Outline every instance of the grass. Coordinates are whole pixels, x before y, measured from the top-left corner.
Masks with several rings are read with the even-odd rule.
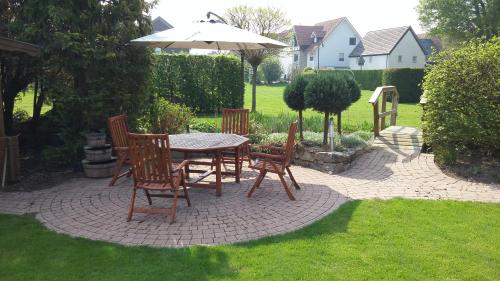
[[[15,111],[18,110],[23,110],[27,112],[28,112],[29,116],[32,116],[33,112],[33,102],[34,94],[31,88],[30,88],[23,92],[19,93],[19,95],[15,102]],[[52,106],[45,104],[42,107],[42,114],[50,110]]]
[[[296,119],[297,113],[289,109],[283,100],[283,92],[285,85],[258,85],[256,103],[257,111],[265,116],[280,117],[280,115],[293,115],[294,117],[289,119]],[[342,120],[343,126],[349,127],[358,127],[355,129],[360,129],[367,126],[371,128],[373,123],[373,112],[372,105],[368,101],[373,92],[364,90],[363,89],[361,98],[347,109],[342,115]],[[398,104],[398,111],[397,124],[403,126],[420,127],[421,123],[422,108],[416,104]],[[304,119],[313,118],[315,122],[322,122],[323,114],[309,109],[304,112]],[[245,99],[244,104],[245,108],[251,108],[251,85],[246,83],[245,90]],[[200,116],[199,120],[213,120],[214,116]],[[386,118],[388,123],[390,118]],[[387,107],[390,108],[390,102]],[[362,127],[361,124],[367,124]],[[311,129],[306,126],[305,129]]]
[[[490,204],[448,201],[428,201],[395,199],[387,201],[374,200],[349,202],[332,214],[308,227],[292,233],[234,245],[207,247],[199,246],[181,249],[160,249],[145,247],[126,247],[108,243],[68,237],[48,230],[31,217],[25,216],[0,215],[0,280],[500,280],[500,204]]]

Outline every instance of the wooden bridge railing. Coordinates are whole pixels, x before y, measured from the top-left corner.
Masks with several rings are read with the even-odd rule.
[[[396,123],[397,113],[397,108],[398,104],[399,94],[395,86],[384,86],[376,88],[369,101],[373,105],[374,121],[374,128],[373,132],[375,137],[379,136],[380,131],[385,128],[385,117],[390,115],[390,125],[395,127]],[[392,106],[390,111],[386,111],[386,107],[387,99],[388,95],[391,95]],[[382,96],[381,111],[379,113],[379,97]]]

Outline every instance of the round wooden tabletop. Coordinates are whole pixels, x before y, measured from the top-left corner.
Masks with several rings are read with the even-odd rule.
[[[239,146],[243,144],[249,140],[248,138],[233,134],[213,133],[191,133],[187,134],[183,134],[169,135],[170,145],[171,150],[184,151],[207,151],[220,150],[230,148],[234,148]]]

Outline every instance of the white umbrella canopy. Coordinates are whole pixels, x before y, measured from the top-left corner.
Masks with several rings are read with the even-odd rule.
[[[199,22],[172,28],[167,30],[143,37],[137,39],[131,40],[131,44],[159,48],[187,48],[204,49],[227,50],[248,50],[257,49],[280,48],[288,47],[288,45],[278,41],[241,29],[225,24],[217,22]]]

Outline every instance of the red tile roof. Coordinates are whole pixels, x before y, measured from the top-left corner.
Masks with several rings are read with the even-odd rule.
[[[293,30],[295,34],[298,46],[302,48],[306,48],[314,43],[313,38],[311,38],[313,31],[319,39],[325,37],[334,30],[341,21],[345,19],[345,17],[341,18],[335,19],[318,23],[312,26],[297,25],[293,26]]]

